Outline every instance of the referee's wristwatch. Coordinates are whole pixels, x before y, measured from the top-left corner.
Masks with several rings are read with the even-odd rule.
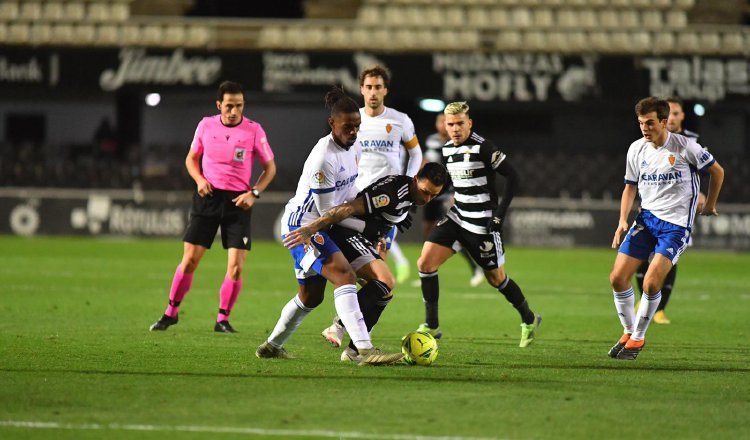
[[[259,199],[260,197],[260,192],[257,188],[253,188],[252,187],[251,192],[256,199]]]

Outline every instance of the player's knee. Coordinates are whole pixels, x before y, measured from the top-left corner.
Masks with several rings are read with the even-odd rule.
[[[418,271],[424,273],[430,273],[438,271],[439,266],[433,262],[426,258],[420,256],[417,262]]]
[[[303,289],[297,294],[300,300],[304,306],[311,309],[316,307],[322,303],[324,298],[324,292],[312,291]]]
[[[377,278],[377,280],[384,284],[390,290],[394,289],[396,285],[396,281],[394,276],[390,273],[386,274],[388,275],[382,275]]]
[[[338,287],[339,286],[350,284],[356,284],[357,277],[355,273],[351,267],[342,267],[336,268],[333,272],[331,282]]]
[[[227,273],[227,277],[235,281],[239,280],[241,276],[242,272],[242,266],[240,265],[230,265],[228,268]]]
[[[613,271],[610,274],[610,283],[614,291],[622,291],[628,288],[630,279],[619,272]]]
[[[647,293],[652,294],[658,292],[662,287],[662,282],[655,277],[649,277],[648,275],[644,278],[643,285],[643,291]]]
[[[192,255],[185,255],[180,265],[181,270],[185,273],[191,273],[195,272],[200,262],[200,258],[196,256]]]

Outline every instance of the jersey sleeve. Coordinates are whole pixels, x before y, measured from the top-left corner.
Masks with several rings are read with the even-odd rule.
[[[416,137],[415,128],[413,122],[408,115],[404,115],[403,120],[402,142],[407,148],[411,147],[407,144]]]
[[[702,171],[714,164],[715,160],[711,153],[692,139],[687,142],[684,152],[685,159],[700,171]]]
[[[308,171],[309,175],[305,176],[308,180],[309,186],[312,193],[321,194],[335,191],[335,177],[334,168],[331,162],[324,157],[317,157],[311,164]]]
[[[486,140],[481,144],[480,151],[480,156],[484,162],[490,164],[493,170],[496,170],[500,165],[507,157],[505,153],[503,153],[493,142]]]
[[[634,185],[638,185],[639,168],[637,163],[637,153],[638,149],[635,145],[631,145],[628,151],[626,158],[626,169],[624,179],[624,184]]]
[[[398,196],[399,179],[394,176],[386,176],[370,185],[362,191],[361,195],[364,200],[366,214],[371,215],[379,212],[383,212],[391,210],[399,203]],[[407,190],[408,193],[408,185]]]
[[[205,119],[199,122],[197,127],[189,150],[200,155],[203,153],[204,147],[202,139],[205,129]]]
[[[267,140],[267,136],[265,132],[261,126],[258,123],[256,127],[256,132],[254,149],[254,153],[261,163],[264,164],[274,159],[274,155],[270,145]]]

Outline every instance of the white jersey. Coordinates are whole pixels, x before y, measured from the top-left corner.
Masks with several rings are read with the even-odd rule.
[[[414,125],[408,115],[386,106],[384,111],[380,115],[373,117],[367,115],[364,108],[360,108],[361,120],[360,130],[356,139],[361,148],[362,156],[356,186],[361,190],[380,178],[390,175],[403,175],[401,156],[402,146],[415,137]]]
[[[661,220],[691,229],[695,215],[699,189],[699,179],[698,172],[712,165],[715,161],[712,155],[693,139],[669,132],[664,146],[655,149],[652,143],[643,138],[632,143],[627,154],[625,180],[626,184],[637,185],[641,198],[641,207],[649,211]]]
[[[330,208],[354,199],[358,193],[354,183],[357,177],[361,152],[357,143],[347,150],[339,146],[330,134],[319,140],[306,159],[295,195],[287,204],[281,222],[282,234],[288,233],[291,227],[297,227],[309,224]]]

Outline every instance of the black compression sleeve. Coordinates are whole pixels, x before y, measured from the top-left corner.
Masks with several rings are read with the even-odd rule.
[[[509,162],[507,158],[496,168],[496,172],[506,178],[504,190],[500,204],[494,213],[498,217],[505,218],[506,213],[513,198],[519,192],[520,182],[520,177],[516,170]]]

